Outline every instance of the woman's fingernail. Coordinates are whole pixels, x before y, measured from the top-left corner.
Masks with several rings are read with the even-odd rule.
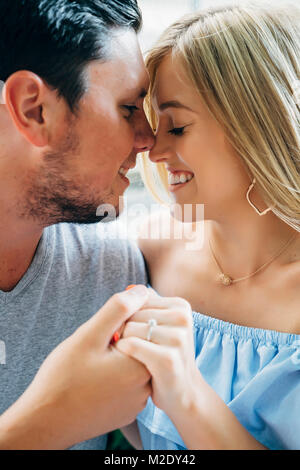
[[[131,285],[126,288],[126,290],[130,291],[130,294],[138,295],[142,295],[143,296],[148,295],[148,290],[146,286],[142,285]]]
[[[113,345],[113,344],[118,342],[120,338],[120,336],[118,332],[114,333],[114,334],[110,342],[111,345]]]
[[[137,285],[129,285],[128,287],[127,285],[126,291],[131,289],[135,287]]]
[[[113,336],[113,338],[114,342],[118,342],[120,338],[120,336],[118,332],[116,332]]]

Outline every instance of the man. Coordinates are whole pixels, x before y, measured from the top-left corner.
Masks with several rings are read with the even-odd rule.
[[[2,91],[0,110],[0,336],[2,355],[0,367],[0,449],[38,449],[61,448],[104,449],[106,445],[106,433],[131,422],[144,407],[150,393],[149,374],[140,363],[123,355],[109,344],[113,333],[137,310],[147,301],[148,293],[144,286],[125,292],[127,284],[143,284],[147,281],[142,256],[130,242],[111,240],[97,214],[97,208],[105,203],[113,205],[118,213],[119,198],[129,184],[121,173],[135,166],[137,152],[149,150],[153,146],[154,138],[143,111],[143,101],[148,85],[148,79],[136,36],[141,24],[141,16],[135,0],[2,0],[0,6],[0,78],[5,84]]]

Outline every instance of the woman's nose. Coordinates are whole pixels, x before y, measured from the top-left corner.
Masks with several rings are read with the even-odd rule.
[[[152,162],[155,163],[167,162],[170,159],[171,155],[170,149],[168,148],[167,143],[162,141],[161,137],[156,136],[156,140],[155,143],[149,153],[149,157]]]

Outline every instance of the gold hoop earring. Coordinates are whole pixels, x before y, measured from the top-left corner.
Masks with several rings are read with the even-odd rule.
[[[273,209],[270,207],[265,210],[261,212],[251,201],[249,197],[249,195],[253,188],[256,182],[256,180],[254,177],[252,184],[250,185],[246,196],[247,200],[251,206],[256,212],[259,216],[263,216],[264,215]]]

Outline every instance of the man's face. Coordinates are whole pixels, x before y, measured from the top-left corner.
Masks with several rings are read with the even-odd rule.
[[[106,63],[92,62],[86,68],[88,89],[80,102],[77,117],[69,113],[64,122],[57,123],[55,132],[58,137],[55,146],[45,153],[42,164],[35,173],[30,175],[30,181],[25,185],[28,189],[23,207],[23,216],[33,217],[46,225],[62,222],[83,223],[93,223],[101,220],[96,214],[97,208],[103,204],[111,204],[119,213],[119,199],[130,182],[119,173],[120,168],[128,169],[135,166],[137,153],[151,149],[154,143],[154,137],[143,110],[143,99],[148,87],[148,77],[135,32],[131,31],[122,31],[112,40],[110,57]]]

